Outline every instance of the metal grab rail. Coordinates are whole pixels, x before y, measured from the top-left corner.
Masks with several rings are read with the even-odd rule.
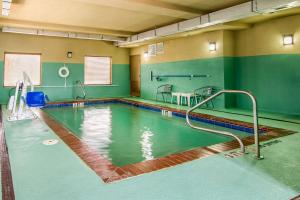
[[[241,152],[243,153],[245,152],[245,148],[243,143],[239,137],[229,132],[205,128],[196,126],[191,123],[189,117],[190,112],[191,112],[202,105],[211,100],[221,95],[221,94],[230,93],[244,94],[250,97],[252,101],[253,113],[253,123],[254,133],[255,147],[256,157],[257,159],[261,159],[263,158],[260,154],[259,137],[258,126],[257,107],[257,103],[255,97],[250,93],[246,91],[238,90],[222,90],[211,96],[193,107],[187,111],[186,116],[186,120],[189,126],[195,129],[201,130],[214,133],[232,137],[238,141],[240,145]]]
[[[77,96],[76,95],[76,99],[83,98],[81,99],[85,99],[86,95],[86,93],[83,85],[81,81],[79,80],[77,80],[76,83],[77,85],[78,83],[81,89],[82,94],[83,92],[83,97]]]

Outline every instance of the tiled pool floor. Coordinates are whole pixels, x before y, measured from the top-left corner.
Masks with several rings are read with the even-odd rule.
[[[266,156],[264,160],[258,161],[253,158],[253,153],[237,158],[226,158],[221,154],[190,162],[170,168],[112,183],[106,184],[78,157],[56,135],[41,119],[36,120],[8,123],[4,120],[4,126],[10,161],[15,195],[17,199],[33,200],[38,199],[86,200],[93,199],[119,199],[142,200],[153,199],[157,200],[164,199],[269,199],[290,199],[300,193],[300,158],[299,149],[300,135],[298,133],[275,140],[280,140],[262,148],[262,154]],[[300,132],[300,124],[281,122],[261,118],[260,123],[266,125]],[[226,113],[222,113],[223,117],[247,121],[251,121],[250,117],[245,116],[241,117]],[[44,139],[59,139],[59,143],[52,146],[45,146],[41,144]]]

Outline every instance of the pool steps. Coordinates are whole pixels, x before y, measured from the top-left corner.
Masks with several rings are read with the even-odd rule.
[[[162,115],[163,116],[172,117],[173,115],[172,111],[170,111],[162,109],[161,111]]]
[[[85,103],[84,105],[84,102],[79,102],[77,103],[72,103],[72,105],[74,108],[77,107],[84,107]]]

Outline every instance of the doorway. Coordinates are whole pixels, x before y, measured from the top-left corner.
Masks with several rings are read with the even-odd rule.
[[[132,55],[134,56],[130,56],[130,82],[131,88],[130,92],[131,96],[138,97],[140,97],[140,86],[141,82],[140,78],[141,64],[141,59],[140,55]]]

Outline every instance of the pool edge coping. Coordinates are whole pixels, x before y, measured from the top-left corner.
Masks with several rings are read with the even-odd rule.
[[[63,140],[66,145],[70,147],[73,151],[79,157],[106,183],[110,183],[151,172],[182,164],[193,160],[200,159],[213,155],[236,149],[240,146],[237,141],[231,141],[193,149],[178,153],[171,154],[169,155],[151,160],[141,162],[127,165],[120,167],[114,165],[100,154],[91,149],[85,142],[78,138],[66,127],[44,111],[40,110],[38,113],[39,117]],[[297,132],[293,131],[265,126],[262,126],[268,128],[266,133],[260,136],[260,141],[266,141],[295,133]],[[106,101],[104,102],[115,101],[122,101],[129,102],[141,105],[152,106],[161,109],[166,108],[171,109],[166,107],[143,103],[126,99],[110,98],[108,99],[99,99],[88,102]],[[248,136],[242,139],[243,143],[247,146],[254,144],[253,136]],[[245,123],[248,127],[251,123],[234,120],[229,120],[234,122]],[[75,103],[86,102],[88,101],[82,101],[66,102],[70,104]],[[182,110],[174,110],[182,112]],[[222,118],[220,119],[226,120],[226,118]],[[56,105],[59,102],[55,102]]]
[[[12,174],[9,156],[8,148],[6,142],[6,138],[4,129],[3,124],[3,118],[2,107],[0,104],[0,137],[1,153],[0,157],[1,163],[1,174],[2,194],[2,199],[5,200],[15,200],[14,188]]]

